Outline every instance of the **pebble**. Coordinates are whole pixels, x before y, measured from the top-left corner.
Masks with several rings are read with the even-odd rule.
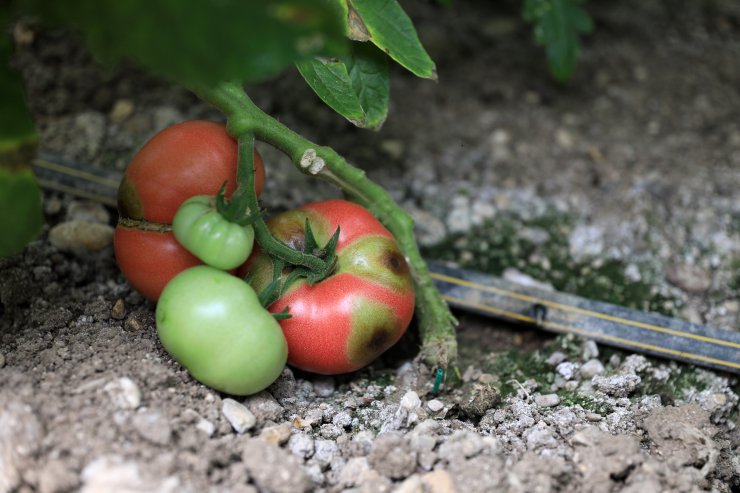
[[[438,469],[422,475],[422,481],[426,487],[426,492],[431,493],[459,493],[451,476],[446,470]]]
[[[261,430],[259,437],[262,439],[270,443],[277,445],[282,445],[286,443],[291,436],[292,430],[293,428],[291,422],[285,422],[280,424],[266,427]]]
[[[326,376],[328,377],[317,377],[312,381],[313,389],[317,396],[322,397],[329,397],[333,395],[335,391],[336,387],[334,378]]]
[[[79,482],[77,473],[71,469],[59,460],[51,460],[44,465],[39,472],[38,483],[38,489],[39,493],[61,493],[70,491],[76,488]]]
[[[565,353],[559,351],[555,351],[550,355],[546,361],[547,364],[551,366],[556,366],[568,359]]]
[[[444,403],[441,401],[437,399],[433,399],[429,401],[428,400],[427,407],[433,412],[438,412],[444,409]]]
[[[412,411],[420,408],[422,403],[420,398],[418,394],[412,390],[408,390],[400,400],[400,407],[410,411]]]
[[[576,375],[579,369],[579,364],[565,361],[557,365],[556,369],[557,373],[567,380],[572,380]]]
[[[16,487],[20,485],[24,471],[33,468],[35,462],[34,457],[44,436],[43,426],[30,406],[5,394],[0,393],[0,492],[6,492],[17,491]]]
[[[341,454],[336,441],[323,439],[314,441],[314,450],[313,459],[325,469],[337,456],[338,458]]]
[[[215,429],[215,424],[210,421],[206,419],[202,418],[197,421],[195,428],[201,431],[209,437],[213,436]]]
[[[126,312],[125,304],[122,298],[118,298],[111,309],[111,318],[118,320],[122,320],[125,318]]]
[[[98,457],[82,469],[81,477],[83,485],[80,493],[128,492],[143,491],[154,493],[174,493],[182,488],[180,482],[175,476],[161,477],[146,477],[142,473],[138,464],[131,461],[125,461],[122,457],[115,455]]]
[[[599,351],[598,346],[596,342],[592,340],[588,340],[583,343],[582,350],[582,355],[584,360],[590,360],[599,357]]]
[[[284,409],[271,394],[265,391],[262,391],[248,398],[245,402],[245,404],[254,415],[259,423],[263,423],[267,421],[280,421],[283,415]]]
[[[608,395],[615,397],[625,397],[634,392],[641,381],[641,379],[638,375],[630,373],[625,373],[608,376],[603,376],[597,375],[593,377],[592,382],[594,388]]]
[[[459,404],[461,411],[468,416],[475,419],[484,415],[487,410],[495,406],[500,399],[500,395],[498,391],[494,386],[490,385],[475,383],[472,383],[463,385],[462,393],[462,397]]]
[[[506,280],[516,284],[549,292],[556,291],[552,284],[540,281],[512,267],[509,268],[505,269],[502,276]]]
[[[100,203],[89,201],[72,201],[67,208],[66,219],[68,221],[79,221],[102,224],[109,224],[110,220],[110,215],[106,209]]]
[[[301,462],[297,457],[275,445],[256,438],[249,438],[244,445],[242,455],[242,461],[250,476],[260,490],[275,493],[302,493],[311,490],[311,480],[301,466]]]
[[[303,459],[307,459],[314,455],[314,440],[310,435],[300,432],[291,435],[288,441],[288,449],[295,455]]]
[[[666,271],[666,280],[672,284],[689,293],[694,294],[700,294],[708,290],[711,285],[711,278],[708,272],[699,266],[682,262],[680,263],[671,264]]]
[[[546,394],[544,395],[539,395],[535,396],[534,400],[536,405],[540,408],[547,408],[554,407],[560,404],[560,397],[556,394]]]
[[[402,479],[413,473],[416,467],[417,459],[417,454],[411,447],[409,443],[400,433],[394,432],[389,432],[379,436],[373,444],[368,460],[372,467],[381,474],[392,479]]]
[[[108,383],[102,388],[109,396],[116,407],[120,409],[137,409],[141,404],[141,392],[138,386],[134,381],[127,377],[122,377]]]
[[[61,223],[52,228],[49,233],[49,241],[57,248],[64,251],[86,250],[95,252],[103,250],[112,243],[114,232],[114,228],[106,224],[102,224],[84,221],[73,220]]]
[[[118,99],[114,104],[109,114],[109,117],[112,123],[117,124],[122,122],[132,115],[135,109],[134,103],[128,99]]]
[[[222,412],[233,428],[237,433],[241,434],[253,428],[257,424],[257,419],[253,413],[247,407],[233,399],[227,398],[223,400]]]
[[[135,415],[132,420],[133,426],[140,436],[150,442],[159,445],[167,445],[170,441],[172,437],[172,429],[169,421],[161,412],[154,410],[143,410]]]
[[[604,372],[605,370],[604,365],[597,359],[591,359],[582,365],[579,371],[581,376],[586,379],[591,379],[591,378]]]

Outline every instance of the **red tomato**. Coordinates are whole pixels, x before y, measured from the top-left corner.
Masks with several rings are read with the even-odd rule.
[[[279,299],[269,307],[271,312],[279,312],[287,307],[292,317],[280,322],[289,346],[288,363],[298,368],[322,374],[336,374],[354,371],[367,365],[399,340],[407,328],[413,315],[415,296],[409,268],[393,236],[371,213],[359,205],[341,200],[329,200],[305,205],[295,210],[278,215],[268,221],[268,225],[274,236],[295,248],[303,248],[305,219],[309,220],[319,245],[325,244],[339,225],[340,235],[337,250],[338,261],[335,273],[311,287],[303,280],[297,282]],[[253,285],[258,293],[272,280],[272,264],[268,257],[257,252],[242,272],[248,271],[254,275]]]
[[[224,126],[213,122],[196,120],[173,125],[160,132],[150,139],[134,157],[127,169],[119,189],[118,206],[121,218],[138,220],[140,225],[118,226],[114,244],[116,258],[121,270],[132,286],[149,299],[156,301],[167,282],[179,272],[200,262],[176,242],[172,234],[152,231],[152,226],[167,231],[180,205],[194,195],[216,195],[225,181],[228,195],[236,189],[236,174],[238,149],[237,142],[229,135]],[[255,188],[258,194],[262,191],[265,179],[264,166],[261,158],[255,149]]]

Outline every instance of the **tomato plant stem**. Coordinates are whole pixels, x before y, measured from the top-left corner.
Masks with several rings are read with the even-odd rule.
[[[263,218],[259,216],[259,205],[255,189],[254,148],[254,134],[246,130],[237,134],[238,144],[237,189],[232,196],[232,203],[238,203],[238,209],[244,209],[238,212],[243,215],[252,215],[254,219],[251,223],[254,229],[257,242],[263,250],[290,264],[304,266],[312,272],[322,272],[328,269],[325,260],[313,255],[298,251],[279,241],[270,232]]]
[[[434,285],[427,266],[420,254],[413,232],[413,219],[397,205],[384,188],[367,178],[363,171],[351,165],[330,147],[318,146],[290,129],[258,108],[251,100],[240,85],[232,83],[224,83],[215,87],[196,90],[199,96],[225,113],[228,119],[228,130],[236,136],[251,132],[258,138],[274,146],[287,154],[302,172],[328,181],[341,188],[355,201],[369,209],[389,230],[396,238],[410,266],[415,285],[416,299],[416,313],[423,345],[422,359],[433,366],[455,369],[457,356],[457,344],[454,329],[455,320],[446,303]],[[256,222],[255,231],[259,234]]]

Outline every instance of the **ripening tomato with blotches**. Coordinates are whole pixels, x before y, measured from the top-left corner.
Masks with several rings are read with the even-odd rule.
[[[224,125],[208,121],[194,120],[177,124],[164,129],[149,140],[134,157],[126,171],[118,192],[119,221],[114,238],[115,256],[121,271],[132,286],[148,299],[156,301],[167,282],[183,269],[202,263],[175,241],[171,231],[172,221],[179,207],[190,197],[201,195],[215,196],[226,182],[226,195],[230,196],[237,187],[236,174],[238,150],[237,141],[230,136]],[[263,162],[259,153],[254,150],[255,190],[259,196],[264,186],[265,175]]]
[[[344,200],[328,200],[309,204],[275,216],[266,223],[275,238],[301,251],[305,243],[305,225],[307,219],[319,245],[326,244],[339,225],[340,233],[336,249],[337,261],[335,269],[327,278],[311,286],[303,278],[289,286],[269,308],[275,314],[287,308],[291,318],[279,321],[289,346],[288,363],[296,368],[322,374],[337,374],[355,371],[369,364],[398,341],[405,332],[413,316],[415,298],[413,284],[409,268],[394,237],[366,208]],[[273,280],[273,264],[269,257],[257,251],[240,271],[242,275],[251,275],[250,282],[258,293]]]

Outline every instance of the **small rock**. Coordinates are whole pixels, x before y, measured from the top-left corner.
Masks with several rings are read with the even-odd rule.
[[[332,423],[328,424],[322,424],[319,430],[319,434],[324,438],[329,439],[335,439],[339,437],[343,432],[343,428]]]
[[[605,370],[604,365],[597,359],[591,359],[582,365],[579,372],[582,377],[586,379],[590,379],[596,375],[602,374]]]
[[[558,406],[560,402],[560,397],[556,394],[546,394],[544,395],[539,395],[535,396],[534,400],[536,405],[540,408],[546,408]]]
[[[676,263],[669,266],[666,272],[666,277],[667,281],[685,291],[692,294],[700,294],[708,290],[711,285],[711,278],[708,272],[696,265],[685,263]]]
[[[314,453],[314,439],[309,435],[305,433],[296,433],[291,435],[288,441],[288,449],[295,455],[303,459],[309,459]]]
[[[393,493],[425,493],[426,489],[425,490],[424,484],[421,478],[418,474],[413,474],[396,487]]]
[[[565,353],[559,351],[555,351],[550,355],[546,361],[547,364],[551,366],[556,366],[568,359]]]
[[[347,461],[338,477],[337,485],[343,488],[353,487],[358,485],[361,477],[371,469],[366,458],[364,457],[354,457]]]
[[[168,419],[158,411],[152,410],[147,410],[139,412],[133,417],[132,424],[141,437],[157,445],[166,445],[170,442],[172,435],[172,430]]]
[[[582,355],[584,360],[590,360],[599,357],[599,351],[598,346],[594,340],[588,340],[583,343],[582,350]]]
[[[380,148],[389,156],[394,159],[400,159],[403,155],[405,146],[403,140],[399,139],[383,139],[380,144]]]
[[[311,482],[308,476],[301,466],[301,461],[293,455],[277,446],[256,438],[251,438],[243,445],[242,460],[250,476],[260,490],[276,493],[301,493],[309,491],[311,487]]]
[[[321,468],[326,468],[336,457],[340,457],[341,455],[339,448],[336,442],[332,440],[316,440],[314,443],[314,450],[313,459],[323,467]]]
[[[433,399],[429,401],[428,400],[427,407],[433,412],[438,412],[444,409],[444,403],[441,401],[437,399]]]
[[[150,477],[143,475],[137,463],[125,460],[119,456],[105,456],[96,459],[85,467],[81,474],[83,485],[81,493],[139,492],[156,493],[174,493],[181,489],[181,484],[175,476],[161,477]]]
[[[141,403],[141,393],[139,388],[136,383],[127,377],[123,377],[106,384],[103,388],[108,394],[115,406],[120,409],[135,409],[139,407]]]
[[[215,425],[210,421],[206,419],[202,418],[198,420],[195,426],[196,428],[204,433],[209,437],[213,436],[215,429]]]
[[[255,426],[257,422],[257,419],[253,413],[247,407],[233,399],[227,398],[223,400],[222,412],[233,428],[237,433],[241,434]]]
[[[438,453],[440,459],[447,462],[451,462],[472,457],[479,454],[486,446],[486,444],[480,435],[471,431],[465,430],[458,430],[453,433],[446,441],[439,446]]]
[[[270,443],[277,445],[282,445],[286,443],[291,436],[292,428],[292,424],[289,422],[285,422],[280,424],[266,427],[261,430],[259,437],[262,439]]]
[[[131,100],[127,99],[118,99],[114,104],[109,114],[109,117],[112,123],[117,124],[121,123],[133,114],[135,108],[134,104]]]
[[[262,391],[248,398],[245,402],[245,404],[261,424],[267,421],[280,421],[283,415],[284,409],[275,399],[271,394],[265,391]]]
[[[296,391],[296,380],[291,368],[285,367],[275,382],[268,387],[268,392],[280,402],[284,399],[294,398]]]
[[[557,365],[556,370],[558,374],[562,376],[566,380],[570,380],[574,379],[577,374],[580,366],[576,363],[570,362],[565,361]]]
[[[530,276],[514,268],[509,267],[503,273],[503,278],[510,282],[524,286],[551,292],[556,290],[551,284],[537,280]]]
[[[111,309],[111,318],[118,320],[124,320],[126,313],[125,304],[122,298],[118,298]]]
[[[90,201],[77,201],[75,200],[70,203],[67,209],[66,218],[67,221],[77,221],[104,224],[109,224],[110,220],[110,215],[106,209],[99,203]]]
[[[8,394],[0,393],[0,492],[14,492],[21,482],[23,475],[26,471],[34,468],[34,456],[40,446],[44,434],[42,425],[32,408],[23,402],[14,399]]]
[[[82,221],[67,221],[54,226],[49,233],[49,241],[57,248],[64,251],[85,250],[96,252],[104,249],[112,243],[114,233],[114,229],[109,225]]]
[[[422,475],[422,481],[426,487],[428,493],[458,493],[459,490],[456,487],[452,478],[449,473],[441,469],[438,469]]]
[[[616,397],[625,397],[632,393],[637,387],[642,380],[638,375],[628,373],[626,374],[619,374],[608,376],[603,376],[597,375],[592,378],[592,384],[594,388],[608,395]]]
[[[6,363],[6,358],[3,353],[0,353],[0,368],[4,367]]]
[[[336,386],[334,378],[328,376],[323,377],[316,377],[312,383],[314,391],[318,397],[329,397],[333,395],[335,391]]]
[[[42,467],[39,473],[38,484],[39,493],[61,493],[70,491],[78,485],[78,474],[70,469],[59,460],[52,460]]]
[[[381,474],[392,479],[402,479],[413,473],[416,467],[417,459],[417,454],[411,447],[409,443],[400,433],[390,432],[379,436],[373,444],[368,460],[372,467]]]
[[[347,411],[339,411],[332,419],[332,424],[342,428],[349,428],[352,423],[352,415]]]
[[[409,390],[403,396],[400,401],[400,407],[409,411],[413,411],[420,408],[422,403],[418,395],[415,391]]]

